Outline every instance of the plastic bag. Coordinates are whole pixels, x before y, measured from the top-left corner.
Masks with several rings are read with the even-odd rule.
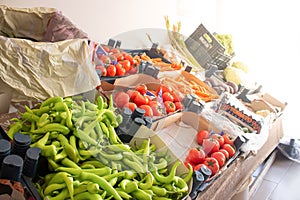
[[[19,101],[31,99],[42,100],[52,96],[62,96],[62,97],[80,94],[90,91],[100,85],[100,81],[95,69],[93,61],[93,56],[94,46],[90,45],[86,34],[79,29],[58,11],[52,8],[12,8],[4,6],[0,6],[0,79],[12,89],[12,101]]]
[[[62,42],[51,43],[33,42],[29,40],[8,38],[0,36],[0,77],[3,81],[14,89],[12,93],[12,100],[21,100],[25,97],[28,97],[42,100],[52,96],[69,96],[87,92],[100,85],[100,81],[93,64],[87,40],[79,39],[60,41]]]

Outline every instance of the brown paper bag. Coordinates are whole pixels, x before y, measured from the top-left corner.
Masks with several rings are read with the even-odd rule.
[[[12,89],[12,101],[21,101],[29,99],[42,100],[52,96],[62,96],[62,97],[80,94],[93,90],[100,84],[99,78],[94,68],[94,64],[92,60],[93,47],[90,45],[86,34],[79,29],[58,11],[52,8],[12,8],[4,6],[0,6],[0,79]]]

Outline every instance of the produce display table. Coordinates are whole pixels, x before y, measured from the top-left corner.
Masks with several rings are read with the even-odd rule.
[[[282,114],[280,117],[275,120],[269,129],[269,135],[267,140],[263,146],[256,152],[252,152],[244,153],[238,157],[235,161],[230,164],[227,169],[222,172],[222,174],[203,191],[200,194],[197,199],[201,200],[204,199],[222,199],[226,196],[226,199],[230,199],[241,190],[241,188],[244,184],[258,167],[259,165],[263,163],[276,147],[283,135],[283,126],[282,122],[283,116]],[[16,117],[17,113],[11,113],[9,114],[4,114],[0,115],[0,126],[6,129],[9,123],[9,118]]]
[[[197,58],[204,62],[200,65],[205,67],[206,73],[201,74],[206,77],[203,81],[193,73],[198,74],[203,68],[194,63],[195,59],[189,60],[180,60],[164,62],[165,57],[162,51],[154,56],[153,52],[158,53],[158,49],[153,47],[148,51],[128,52],[119,48],[120,44],[116,46],[97,44],[87,39],[86,34],[75,27],[70,23],[64,23],[73,28],[72,40],[68,40],[70,34],[54,32],[50,37],[48,32],[56,30],[53,26],[45,27],[41,35],[31,39],[42,42],[46,41],[50,44],[41,43],[46,46],[36,46],[35,42],[17,39],[12,42],[20,42],[19,46],[24,46],[28,43],[31,48],[42,53],[34,56],[26,53],[35,51],[16,52],[12,50],[7,50],[15,53],[16,60],[22,59],[19,55],[30,58],[42,59],[44,63],[40,67],[34,63],[23,63],[24,59],[19,62],[11,62],[15,59],[7,59],[0,71],[5,71],[6,76],[13,75],[7,79],[5,84],[10,85],[7,80],[13,80],[12,89],[18,89],[18,93],[9,91],[12,96],[12,100],[22,101],[28,97],[35,99],[45,99],[55,97],[61,101],[50,103],[46,100],[41,104],[34,106],[36,102],[26,102],[13,105],[17,112],[0,114],[0,138],[7,135],[3,132],[8,130],[12,118],[23,118],[24,111],[29,115],[33,114],[37,118],[23,119],[21,126],[15,133],[8,134],[12,139],[14,134],[20,131],[32,134],[44,134],[42,139],[43,145],[35,146],[38,139],[36,137],[33,147],[39,147],[44,153],[50,167],[50,171],[57,171],[60,165],[79,169],[75,172],[67,174],[83,180],[87,173],[80,170],[86,169],[80,165],[80,161],[87,160],[93,156],[100,159],[102,163],[113,163],[114,171],[123,171],[127,168],[141,173],[140,169],[149,172],[151,185],[146,187],[143,182],[148,174],[133,181],[140,181],[142,188],[136,183],[137,187],[130,192],[122,188],[120,195],[114,186],[120,187],[118,178],[114,177],[114,183],[108,183],[109,195],[116,199],[122,199],[121,194],[126,195],[132,194],[135,199],[146,199],[142,196],[136,197],[136,191],[139,195],[138,187],[151,193],[144,192],[148,199],[164,197],[182,199],[188,199],[188,193],[191,188],[191,177],[193,173],[192,167],[188,173],[185,165],[188,159],[184,153],[190,149],[195,137],[195,133],[199,133],[201,127],[211,134],[204,139],[213,139],[209,138],[214,132],[222,136],[226,133],[232,137],[238,135],[242,138],[242,133],[256,134],[260,135],[264,120],[262,116],[256,115],[256,111],[269,111],[277,117],[271,124],[264,124],[264,128],[267,128],[266,142],[256,151],[247,151],[240,154],[235,153],[240,151],[240,146],[235,149],[231,156],[227,156],[228,165],[224,165],[225,157],[220,169],[216,159],[215,163],[220,173],[213,172],[209,184],[198,196],[197,199],[206,199],[210,200],[231,199],[242,190],[253,173],[266,159],[276,147],[283,135],[283,128],[282,123],[284,106],[275,101],[274,110],[269,95],[261,95],[259,90],[255,89],[252,93],[257,95],[256,104],[251,104],[247,101],[240,102],[236,95],[246,95],[247,89],[238,86],[240,81],[230,79],[230,77],[237,77],[237,70],[242,74],[246,73],[243,65],[236,65],[234,69],[227,70],[225,76],[225,70],[231,57],[225,57],[222,63],[217,62],[220,56],[224,57],[226,49],[210,34],[210,39],[214,41],[212,51],[208,51],[205,57]],[[152,176],[149,169],[149,163],[154,165],[154,160],[150,162],[150,143],[156,148],[167,148],[169,154],[160,155],[181,161],[173,169],[173,180],[164,180],[158,172],[158,168],[154,167],[156,183],[153,183]],[[135,153],[130,154],[123,149],[119,152],[108,149],[103,155],[103,148],[112,144],[129,143],[131,147],[140,142],[137,146],[142,146],[142,137],[135,136],[147,135],[147,142],[144,149],[135,149],[136,152],[144,152],[143,158],[131,156]],[[177,127],[172,132],[180,132],[181,138],[177,146],[164,142],[158,132],[168,127]],[[208,32],[201,24],[185,44],[190,48],[195,38],[207,41]],[[74,163],[66,165],[59,159],[55,160],[56,147],[63,149],[71,146],[71,154],[65,153],[66,160],[70,157]],[[57,20],[65,22],[56,10],[49,9],[45,17],[50,25]],[[220,115],[219,118],[211,116],[211,121],[200,115],[206,109],[208,104],[215,102],[219,104],[211,107],[212,113]],[[193,128],[191,138],[181,130],[176,126],[178,121],[188,123],[188,129]],[[230,129],[231,133],[222,127],[214,127],[212,121],[219,123],[221,118],[225,124],[230,122],[235,128]],[[73,96],[78,94],[89,100],[86,105],[83,99],[79,105],[71,97],[67,100],[62,98]],[[169,187],[163,195],[155,193],[149,188],[154,185],[159,188]],[[71,185],[67,188],[63,188],[66,193],[65,197],[71,197],[76,196],[73,191],[76,186]],[[47,140],[55,150],[55,154],[46,154],[47,150],[41,148],[45,146]],[[55,126],[60,125],[63,129],[43,130],[44,127],[53,122]],[[173,45],[183,41],[178,41],[177,33],[173,35],[168,30],[169,38],[173,40]],[[15,39],[0,36],[4,50],[8,42]],[[172,174],[167,167],[169,163],[159,169],[161,174]],[[13,66],[17,69],[23,69],[15,73],[11,73],[3,66]],[[217,76],[212,76],[216,69],[224,71],[222,80]],[[117,131],[119,136],[129,136],[132,144],[117,137]],[[213,152],[211,147],[202,158],[207,159]],[[92,148],[101,147],[101,151],[97,151],[95,155],[89,150]],[[97,196],[106,195],[106,190],[102,188],[105,192],[96,191]],[[93,104],[95,91],[98,96],[97,105]],[[61,136],[57,145],[51,144],[58,136]],[[52,46],[49,55],[45,55],[45,50]],[[55,195],[63,193],[61,188],[52,194]],[[182,174],[190,174],[187,179],[183,181]],[[50,192],[46,194],[42,189],[42,196],[51,196]],[[178,142],[173,134],[169,140]],[[76,137],[85,141],[81,143],[76,142]],[[26,85],[22,78],[32,81]],[[72,142],[67,138],[63,140],[67,135],[73,138]],[[36,74],[40,75],[41,80],[34,78]],[[130,110],[129,103],[134,104],[134,108]],[[57,134],[50,138],[50,131]],[[82,156],[77,149],[80,145],[82,152]],[[185,51],[181,57],[189,57]],[[43,59],[42,56],[49,57],[54,59]],[[145,128],[154,134],[147,134]],[[196,67],[195,71],[191,72],[192,66]],[[116,154],[121,155],[117,158],[112,159]],[[206,57],[214,58],[208,62]],[[202,143],[197,142],[195,149]],[[74,68],[81,69],[73,73]],[[90,118],[92,113],[93,117],[97,115],[96,119]],[[277,113],[276,107],[282,108]],[[77,119],[82,116],[82,123]],[[214,139],[219,146],[221,146],[218,140]],[[24,38],[23,34],[15,36]],[[182,151],[179,146],[184,143]],[[57,89],[61,87],[61,91],[53,91]],[[83,117],[87,112],[90,116]],[[49,76],[58,73],[59,76]],[[188,111],[194,114],[188,116]],[[16,73],[20,77],[13,77]],[[11,103],[5,99],[4,103]],[[125,108],[131,112],[124,112]],[[186,116],[192,117],[188,121]],[[123,120],[125,115],[128,121]],[[44,60],[54,61],[48,63]],[[30,67],[29,71],[24,66]],[[35,182],[30,180],[30,185]],[[55,16],[49,20],[49,16]],[[0,97],[3,95],[0,89]],[[242,126],[234,126],[236,123]],[[175,146],[177,151],[171,148]],[[137,160],[129,160],[134,157]],[[1,9],[7,10],[6,6]],[[15,84],[18,80],[19,86]],[[62,27],[57,30],[64,30]],[[27,59],[34,62],[34,59]],[[1,51],[5,55],[6,51]],[[54,71],[57,73],[47,73]],[[64,77],[63,82],[60,77]],[[36,109],[34,113],[31,109]],[[166,139],[169,134],[165,134]],[[194,162],[193,164],[203,164]],[[59,169],[64,171],[63,167]],[[66,51],[64,47],[68,47]],[[1,79],[0,84],[2,90]],[[34,140],[32,136],[31,142]],[[106,140],[103,140],[104,135]],[[26,72],[33,72],[32,74]]]

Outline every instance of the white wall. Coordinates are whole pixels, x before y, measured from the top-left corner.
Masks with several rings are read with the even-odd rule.
[[[105,41],[109,38],[120,34],[129,31],[146,28],[156,28],[165,29],[164,16],[169,16],[171,21],[175,23],[178,20],[182,20],[183,33],[190,34],[200,23],[204,23],[214,28],[215,22],[215,0],[210,1],[198,0],[124,0],[85,0],[87,1],[78,0],[0,0],[0,4],[15,7],[36,7],[40,6],[47,7],[52,7],[59,10],[75,24],[90,36],[90,38],[96,41]]]
[[[298,1],[292,0],[253,0],[249,1],[231,0],[217,0],[217,4],[219,8],[217,23],[218,25],[217,29],[223,32],[232,33],[236,48],[238,51],[238,57],[245,61],[251,69],[252,73],[257,81],[263,85],[263,89],[279,99],[288,102],[288,104],[284,119],[285,131],[286,135],[296,135],[300,139],[300,134],[298,130],[298,118],[300,112],[299,103],[299,92],[300,81],[299,76],[300,38],[300,28],[299,23],[300,15]]]

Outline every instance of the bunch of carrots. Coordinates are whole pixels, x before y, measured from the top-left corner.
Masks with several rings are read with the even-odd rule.
[[[151,58],[145,53],[140,54],[142,55],[136,55],[132,58],[134,59],[138,62],[136,63],[139,64],[141,60],[153,62],[153,66],[159,67],[160,69],[160,71],[167,71],[178,70],[182,69],[182,65],[180,62],[179,64],[175,63],[167,63],[162,60],[162,58]]]
[[[161,80],[162,83],[168,85],[172,88],[181,93],[185,95],[188,94],[192,94],[192,93],[198,96],[198,98],[205,102],[208,102],[217,97],[210,91],[208,87],[207,88],[203,82],[203,85],[202,85],[192,80],[188,80],[181,76],[178,76],[178,77],[174,79],[169,77],[162,77]]]

